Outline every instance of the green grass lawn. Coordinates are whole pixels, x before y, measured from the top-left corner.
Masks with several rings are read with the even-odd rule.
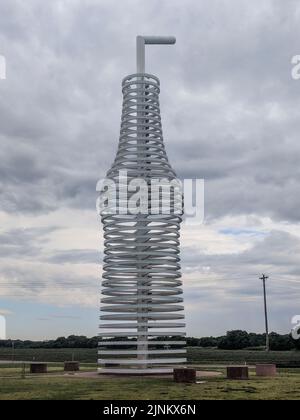
[[[0,367],[0,400],[31,399],[35,400],[44,399],[51,399],[55,400],[64,399],[70,400],[74,399],[99,400],[103,399],[116,400],[120,399],[137,400],[147,399],[176,400],[196,399],[200,400],[215,399],[272,399],[280,400],[291,399],[300,400],[300,370],[281,370],[276,378],[257,378],[252,374],[248,381],[230,381],[222,377],[204,379],[205,384],[175,384],[171,378],[123,378],[100,376],[96,378],[84,378],[59,376],[53,369],[54,375],[40,376],[35,375],[24,379],[20,378],[20,369]]]
[[[25,363],[25,371],[23,368],[23,364],[6,364],[4,365],[0,365],[0,379],[10,378],[14,378],[18,379],[25,375],[31,377],[36,377],[39,375],[31,375],[30,372],[29,365]],[[50,363],[47,367],[48,374],[60,374],[64,373],[63,367],[63,363]],[[81,364],[80,369],[87,372],[96,371],[97,367],[96,364]],[[1,393],[1,384],[0,386],[0,395]]]
[[[0,360],[11,360],[13,354],[14,360],[32,361],[33,360],[38,361],[59,362],[63,362],[68,360],[72,360],[72,356],[76,360],[85,363],[96,363],[97,359],[97,349],[86,349],[82,348],[68,349],[15,349],[13,353],[12,353],[11,349],[4,348],[0,348]]]
[[[249,381],[230,381],[225,378],[225,370],[220,365],[246,362],[251,365],[257,362],[272,362],[281,365],[289,365],[294,366],[300,364],[300,352],[272,352],[268,353],[259,351],[225,351],[210,349],[195,348],[188,348],[188,359],[191,364],[205,366],[200,370],[217,370],[222,372],[222,376],[203,379],[205,384],[176,384],[169,378],[110,377],[102,376],[87,378],[77,377],[73,375],[63,377],[63,361],[72,359],[72,355],[81,362],[81,371],[96,370],[97,349],[15,349],[14,360],[30,360],[53,362],[48,365],[49,375],[30,375],[27,365],[24,379],[22,376],[22,366],[14,364],[0,365],[0,400],[9,399],[104,399],[115,400],[122,399],[126,400],[153,399],[168,400],[203,399],[300,399],[300,368],[279,369],[278,377],[272,378],[257,378],[252,370]],[[0,360],[9,360],[11,355],[6,349],[0,349]],[[211,368],[204,367],[212,364],[218,367]]]
[[[271,351],[269,352],[253,350],[228,350],[208,349],[196,347],[188,347],[188,359],[190,363],[215,364],[226,364],[239,363],[243,364],[245,363],[249,364],[264,363],[274,363],[281,367],[296,367],[300,368],[300,351]]]
[[[196,347],[188,347],[188,359],[190,363],[205,364],[216,364],[245,363],[251,364],[268,362],[275,363],[279,366],[286,367],[300,367],[300,351],[272,351],[268,353],[264,351],[238,350],[233,351],[227,350],[208,349]],[[14,360],[61,362],[72,359],[77,360],[83,363],[96,363],[97,357],[97,349],[73,349],[14,349]],[[12,354],[11,349],[0,348],[0,360],[11,360]]]

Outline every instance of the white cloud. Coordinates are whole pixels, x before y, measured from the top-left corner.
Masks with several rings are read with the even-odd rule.
[[[183,278],[185,283],[187,311],[192,333],[196,334],[199,324],[211,331],[223,331],[235,322],[234,311],[240,311],[240,319],[260,310],[260,289],[255,280],[262,270],[269,271],[273,303],[274,329],[287,328],[282,317],[288,317],[299,298],[298,289],[300,179],[299,174],[299,84],[290,77],[290,57],[299,53],[300,7],[297,1],[285,3],[277,1],[251,2],[234,0],[229,3],[216,1],[176,0],[72,1],[55,0],[48,3],[32,0],[25,2],[2,1],[0,5],[0,51],[7,59],[7,79],[0,84],[0,149],[1,241],[0,295],[17,302],[23,298],[37,304],[98,306],[97,283],[101,275],[100,259],[103,243],[95,210],[95,185],[113,160],[118,140],[121,109],[121,78],[135,71],[135,38],[136,34],[175,34],[178,42],[173,48],[147,48],[147,69],[161,78],[161,104],[166,147],[173,166],[181,176],[206,178],[206,224],[197,228],[182,227]],[[249,328],[259,328],[261,318],[249,315]]]

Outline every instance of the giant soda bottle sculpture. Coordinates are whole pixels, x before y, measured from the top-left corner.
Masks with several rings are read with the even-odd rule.
[[[104,257],[100,324],[99,361],[99,373],[116,374],[159,374],[172,372],[172,364],[185,362],[185,338],[183,314],[179,248],[180,225],[183,212],[176,207],[176,193],[170,194],[170,212],[157,211],[160,205],[153,197],[154,185],[152,180],[164,180],[162,184],[176,180],[176,175],[169,163],[164,146],[159,103],[160,83],[158,78],[153,75],[145,73],[145,44],[175,44],[175,37],[152,37],[137,36],[137,73],[124,78],[122,84],[123,102],[119,143],[115,161],[105,177],[116,184],[116,211],[100,211],[104,232]],[[143,209],[137,212],[128,211],[128,204],[134,193],[129,185],[137,179],[141,179],[148,188],[144,195],[147,204]]]

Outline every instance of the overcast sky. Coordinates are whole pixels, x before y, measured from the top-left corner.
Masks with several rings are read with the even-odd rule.
[[[7,79],[0,82],[0,312],[7,316],[7,336],[14,338],[47,338],[72,334],[96,335],[99,311],[99,287],[101,279],[102,233],[95,209],[95,184],[112,163],[117,147],[121,110],[121,79],[135,71],[135,35],[175,35],[178,43],[171,47],[148,46],[145,71],[159,76],[161,83],[161,105],[165,144],[171,162],[179,177],[205,178],[205,224],[197,227],[184,226],[182,232],[182,265],[188,335],[219,335],[236,328],[260,332],[264,329],[261,272],[269,273],[268,288],[271,330],[289,333],[292,315],[300,314],[300,224],[300,140],[300,82],[291,77],[291,58],[300,53],[300,1],[222,0],[53,0],[49,2],[34,0],[2,0],[0,4],[0,54],[6,57]]]

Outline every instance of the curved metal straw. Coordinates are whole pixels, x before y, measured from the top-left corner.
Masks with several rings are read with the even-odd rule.
[[[184,363],[187,359],[175,355],[185,353],[184,331],[176,331],[185,327],[185,323],[177,321],[185,318],[183,314],[182,297],[179,249],[179,232],[182,215],[174,213],[174,200],[169,214],[109,214],[105,213],[101,214],[104,231],[104,258],[101,307],[102,314],[100,328],[107,331],[99,334],[103,339],[110,338],[114,341],[100,341],[99,359],[100,373],[136,374],[172,372],[170,368],[154,366],[177,363]],[[117,197],[119,207],[127,208],[128,197],[121,197],[120,190],[122,183],[128,184],[134,178],[142,178],[150,186],[152,178],[176,179],[176,175],[169,163],[163,141],[159,102],[160,83],[158,78],[143,71],[124,78],[122,83],[123,103],[120,136],[117,154],[114,162],[106,177],[115,181],[119,193]],[[175,42],[175,37],[137,37],[137,68],[144,71],[144,44],[170,44]],[[118,176],[121,170],[127,170],[127,178],[125,181]],[[129,337],[126,341],[118,341],[116,337]],[[115,346],[121,347],[120,351]]]

